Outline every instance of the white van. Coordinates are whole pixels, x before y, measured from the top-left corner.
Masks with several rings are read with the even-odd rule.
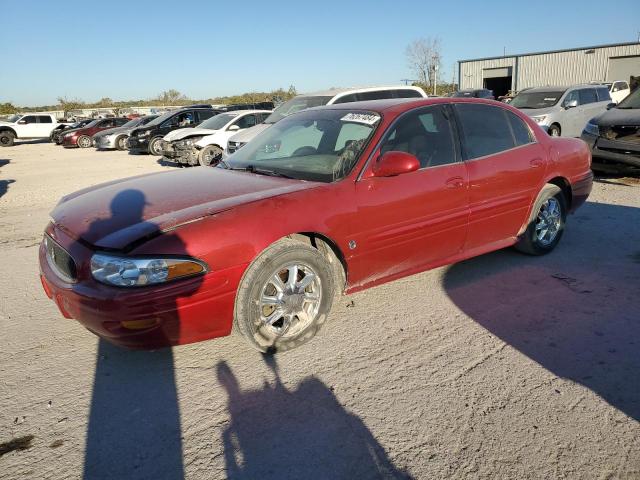
[[[260,133],[281,119],[299,111],[319,106],[370,100],[401,98],[427,98],[426,94],[421,88],[412,86],[380,86],[378,87],[354,88],[335,89],[296,96],[278,107],[273,112],[263,123],[247,129],[233,136],[228,141],[224,156],[230,155],[247,143]]]

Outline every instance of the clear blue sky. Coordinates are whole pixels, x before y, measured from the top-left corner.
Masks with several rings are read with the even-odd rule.
[[[1,44],[5,47],[0,74],[0,101],[23,106],[54,104],[59,95],[95,101],[103,97],[126,100],[153,97],[165,89],[175,88],[194,99],[295,86],[299,92],[342,86],[398,83],[401,78],[413,78],[406,65],[405,48],[415,38],[433,36],[442,38],[444,75],[449,82],[455,60],[496,55],[524,52],[636,41],[640,30],[639,0],[619,0],[613,6],[601,2],[555,1],[436,2],[395,0],[373,1],[207,1],[74,1],[23,0],[2,2]]]

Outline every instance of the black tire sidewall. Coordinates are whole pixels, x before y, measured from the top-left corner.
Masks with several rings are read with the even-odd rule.
[[[561,131],[559,126],[554,124],[555,125],[551,125],[548,130],[548,134],[551,136],[561,136]],[[553,135],[552,131],[556,131],[557,133],[557,135]]]
[[[555,185],[547,184],[542,190],[535,203],[528,226],[520,241],[516,246],[519,250],[532,255],[543,255],[552,251],[560,241],[565,230],[567,211],[567,203],[561,188]],[[545,245],[541,244],[537,238],[535,230],[536,219],[541,207],[546,201],[553,197],[558,201],[561,209],[561,222],[560,229],[552,243]]]
[[[126,150],[126,135],[120,135],[122,136],[118,136],[115,141],[115,145],[116,149],[122,151]],[[121,143],[124,139],[124,143],[121,148]]]
[[[332,305],[335,294],[335,282],[332,267],[318,250],[305,243],[289,239],[282,239],[269,247],[258,256],[247,269],[241,280],[236,297],[234,316],[234,328],[256,349],[262,352],[274,353],[290,350],[302,345],[312,339],[320,330],[325,323]],[[297,262],[309,265],[317,274],[322,286],[322,297],[318,313],[313,322],[295,336],[290,338],[279,338],[269,334],[268,330],[260,329],[260,319],[259,304],[254,300],[260,297],[263,286],[274,272],[280,267],[293,262]]]
[[[5,142],[4,141],[0,141],[0,146],[4,147],[8,147],[13,146],[15,138],[15,136],[12,132],[8,131],[2,131],[4,132],[0,132],[0,138],[4,138],[8,139],[5,144]]]
[[[79,137],[76,142],[76,145],[81,148],[89,148],[91,145],[91,139],[87,135],[83,135]],[[89,145],[85,146],[83,146],[81,140],[86,138],[89,139]]]
[[[202,149],[202,150],[198,156],[198,161],[201,166],[213,166],[217,165],[218,162],[219,164],[220,159],[216,161],[208,163],[207,164],[204,160],[204,154],[209,150],[214,150],[216,149],[220,151],[220,158],[221,158],[222,153],[222,149],[219,147],[215,145],[209,145]]]
[[[156,153],[154,148],[162,139],[162,137],[156,137],[150,140],[148,148],[149,154],[156,156],[161,156],[163,152]]]

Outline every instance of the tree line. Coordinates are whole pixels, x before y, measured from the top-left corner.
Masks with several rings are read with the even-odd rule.
[[[146,100],[118,101],[105,97],[96,102],[87,102],[76,98],[58,97],[57,104],[31,107],[22,107],[16,106],[11,103],[0,103],[0,115],[6,115],[21,112],[52,111],[60,111],[69,112],[75,110],[94,109],[112,109],[116,115],[119,110],[132,107],[157,106],[177,106],[195,104],[221,104],[254,103],[266,101],[271,101],[275,103],[280,103],[298,95],[295,88],[292,84],[288,90],[280,89],[264,92],[249,92],[238,95],[215,97],[204,99],[192,99],[174,89],[163,91],[155,97]]]

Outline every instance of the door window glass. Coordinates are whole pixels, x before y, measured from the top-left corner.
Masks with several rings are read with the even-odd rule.
[[[39,123],[53,123],[51,117],[49,116],[38,116],[38,119]]]
[[[505,111],[511,125],[516,145],[518,146],[525,145],[532,142],[533,138],[530,130],[523,120],[513,113],[508,111]]]
[[[422,168],[454,163],[456,159],[452,129],[450,123],[445,116],[442,107],[430,107],[418,110],[405,115],[394,125],[387,135],[381,149],[381,154],[390,151],[400,151],[412,154],[417,157]]]
[[[32,124],[37,123],[36,116],[29,115],[22,118],[21,121],[23,121],[27,124]]]
[[[579,91],[580,105],[583,105],[597,102],[598,101],[595,89],[591,88],[586,89],[580,89]]]
[[[578,90],[573,90],[568,93],[567,94],[563,102],[563,105],[567,105],[570,102],[574,100],[578,102],[578,105],[582,104],[581,103],[579,96]]]
[[[234,121],[234,125],[237,125],[240,129],[244,129],[249,128],[255,125],[256,125],[256,116],[252,114],[250,115],[246,115],[242,117],[235,122]]]
[[[499,107],[476,104],[457,104],[455,107],[459,117],[464,137],[465,159],[472,159],[494,154],[510,149],[515,146],[509,123],[505,114],[505,110]]]

